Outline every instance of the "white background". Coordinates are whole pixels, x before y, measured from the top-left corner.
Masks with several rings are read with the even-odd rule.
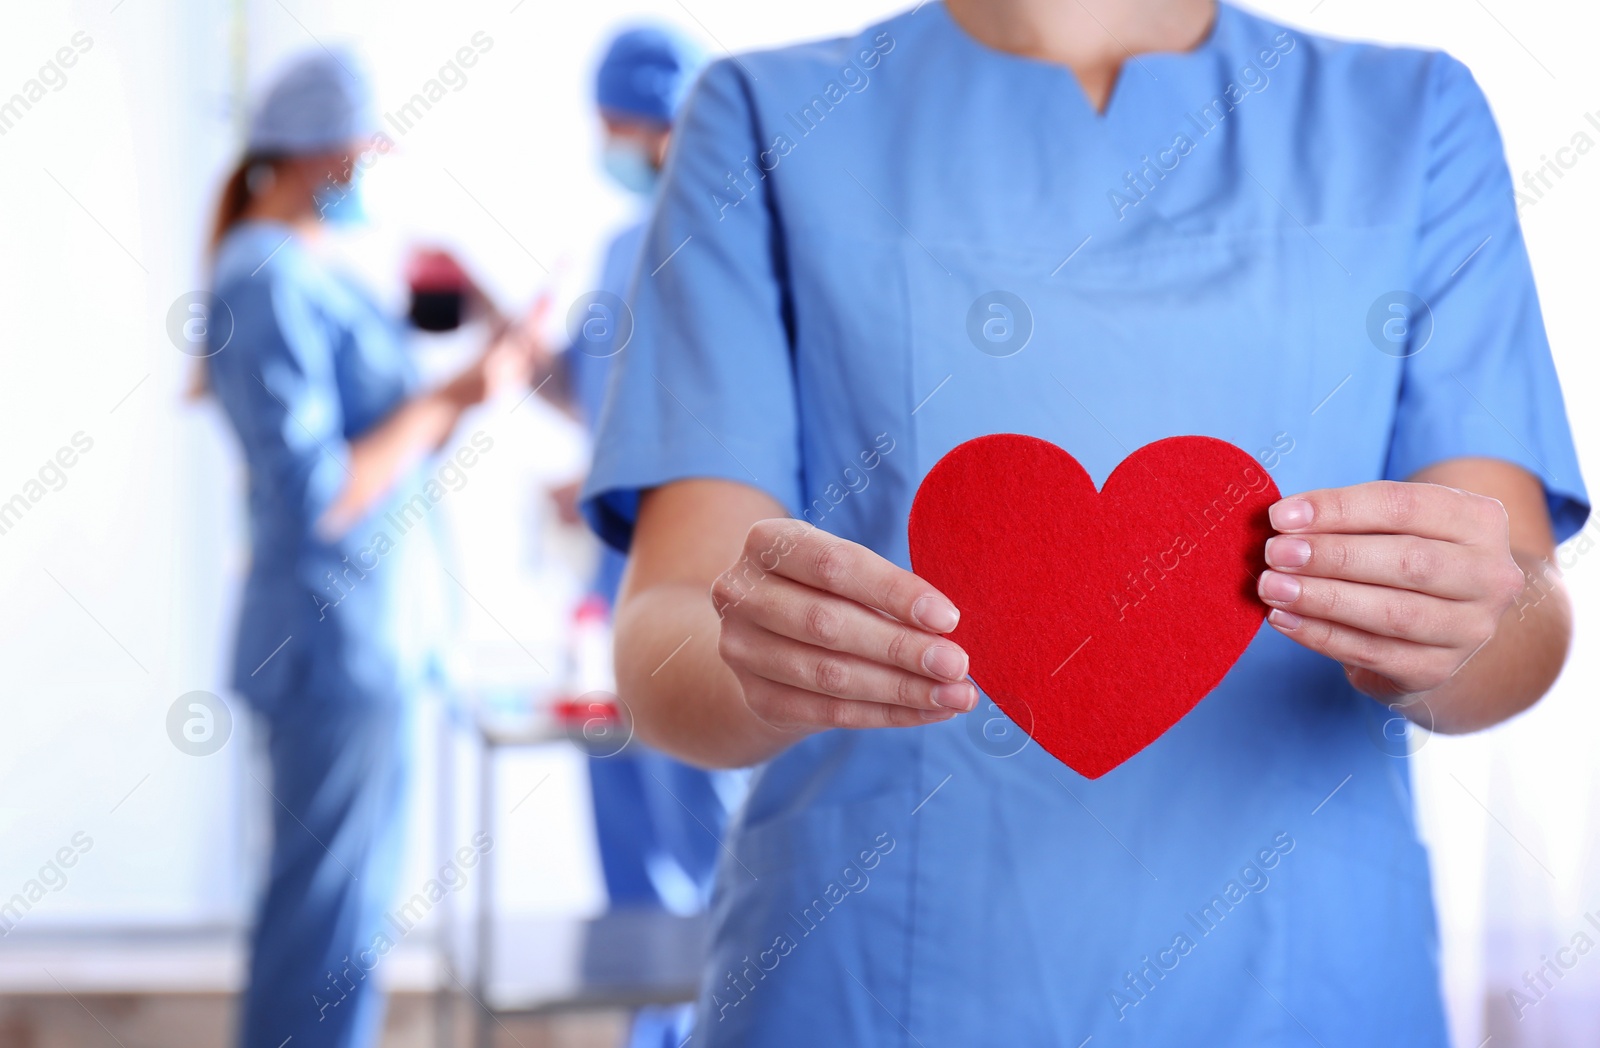
[[[452,243],[507,301],[525,301],[550,280],[565,303],[590,282],[599,238],[630,206],[599,179],[589,88],[595,51],[619,20],[650,13],[733,50],[846,31],[903,6],[876,2],[583,4],[466,0],[437,4],[339,0],[238,0],[234,3],[108,0],[25,5],[0,32],[0,100],[13,93],[80,30],[94,41],[66,78],[0,137],[0,324],[0,502],[10,497],[80,429],[95,445],[0,543],[0,898],[7,898],[80,829],[95,842],[66,885],[26,916],[28,927],[238,924],[248,912],[263,795],[252,780],[249,729],[209,759],[180,754],[165,735],[166,708],[185,690],[224,691],[232,603],[243,566],[242,491],[233,446],[213,407],[184,400],[190,362],[166,338],[166,310],[179,294],[202,286],[202,246],[215,186],[238,146],[244,95],[285,53],[355,40],[371,61],[381,110],[394,110],[479,30],[494,41],[462,87],[434,106],[372,174],[378,213],[402,233]],[[1600,1015],[1600,955],[1583,960],[1523,1022],[1495,1020],[1510,987],[1600,910],[1600,789],[1595,772],[1600,664],[1600,560],[1573,544],[1567,558],[1580,621],[1578,647],[1561,685],[1534,713],[1473,739],[1429,739],[1418,762],[1425,822],[1434,850],[1454,1022],[1460,1043],[1558,1043],[1553,1024]],[[1469,64],[1495,106],[1515,178],[1584,132],[1600,142],[1600,84],[1594,8],[1552,1],[1259,3],[1256,9],[1312,32],[1443,47]],[[573,585],[545,546],[537,479],[570,469],[582,454],[572,433],[546,414],[528,410],[501,423],[507,451],[453,503],[466,583],[531,650],[548,652]],[[1586,156],[1522,216],[1581,454],[1592,470],[1600,457],[1594,334],[1600,157]],[[508,796],[553,776],[504,829],[509,900],[521,909],[575,911],[599,905],[580,764],[558,751],[509,769]],[[488,655],[517,661],[504,633],[469,613],[465,631]],[[419,831],[405,886],[425,878],[432,843]]]

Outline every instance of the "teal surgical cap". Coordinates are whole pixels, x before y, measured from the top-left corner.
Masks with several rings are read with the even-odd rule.
[[[598,69],[596,79],[596,102],[602,109],[667,125],[671,123],[705,61],[705,54],[699,46],[678,32],[660,26],[638,26],[619,33],[610,43]]]
[[[250,122],[247,152],[256,155],[299,155],[338,150],[353,140],[370,136],[378,130],[369,86],[360,63],[350,51],[318,49],[291,60],[258,103]]]

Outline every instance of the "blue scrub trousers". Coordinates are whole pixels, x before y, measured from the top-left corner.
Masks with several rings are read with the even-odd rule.
[[[707,906],[728,816],[726,805],[716,790],[712,774],[633,742],[622,752],[610,757],[591,757],[589,766],[598,850],[611,907],[663,907],[675,913],[695,912]],[[627,1048],[680,1048],[692,1027],[694,1009],[692,1004],[643,1008],[635,1014],[626,1044]]]
[[[707,903],[720,849],[718,841],[727,821],[727,810],[708,773],[635,743],[616,756],[591,758],[589,765],[599,855],[611,906],[662,906],[677,913],[700,911]]]
[[[397,323],[359,282],[329,265],[282,223],[246,221],[231,229],[216,253],[211,285],[235,317],[230,340],[213,348],[206,375],[240,442],[250,477],[248,506],[252,569],[243,594],[233,662],[233,688],[251,702],[266,724],[271,771],[259,785],[271,794],[274,833],[269,875],[251,945],[250,978],[239,1021],[244,1048],[356,1048],[376,1044],[383,1012],[377,986],[384,959],[401,931],[384,920],[398,864],[409,744],[407,723],[425,653],[402,629],[418,593],[406,564],[430,540],[413,530],[415,508],[431,504],[422,468],[397,484],[388,501],[335,539],[316,527],[348,481],[349,445],[391,416],[419,387],[416,369]]]
[[[293,1048],[355,1048],[377,1044],[381,1031],[384,1001],[377,984],[395,929],[382,919],[393,896],[401,855],[405,789],[410,766],[408,731],[411,702],[402,696],[350,699],[297,693],[265,712],[271,770],[273,840],[268,883],[251,944],[249,987],[243,1001],[240,1044],[245,1048],[280,1048],[288,1037]]]

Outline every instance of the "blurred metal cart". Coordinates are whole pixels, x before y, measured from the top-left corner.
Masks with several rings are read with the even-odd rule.
[[[508,918],[496,913],[497,851],[486,853],[475,894],[469,965],[450,964],[452,929],[444,931],[449,983],[440,992],[453,1000],[458,993],[470,997],[472,1045],[489,1048],[504,1020],[587,1010],[628,1010],[695,1000],[709,941],[709,921],[705,915],[683,917],[655,908],[612,910],[594,918]],[[477,746],[477,827],[498,839],[497,764],[506,751],[576,744],[592,752],[598,745],[616,752],[626,740],[620,739],[621,722],[600,695],[573,703],[559,704],[543,715],[509,720],[476,713],[469,718]],[[440,1020],[441,1043],[453,1044],[454,1022],[451,1015]],[[469,976],[464,982],[457,973],[464,966]],[[446,828],[442,840],[456,839]]]

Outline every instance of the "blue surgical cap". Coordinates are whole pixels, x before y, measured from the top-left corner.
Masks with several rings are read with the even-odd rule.
[[[623,31],[612,40],[600,64],[596,79],[596,102],[602,109],[663,124],[671,123],[705,61],[705,54],[697,44],[673,30],[656,26],[640,26]]]
[[[283,69],[252,113],[246,152],[259,155],[300,155],[339,150],[353,140],[370,136],[378,130],[369,85],[363,73],[363,67],[351,52],[318,49],[294,59]]]

